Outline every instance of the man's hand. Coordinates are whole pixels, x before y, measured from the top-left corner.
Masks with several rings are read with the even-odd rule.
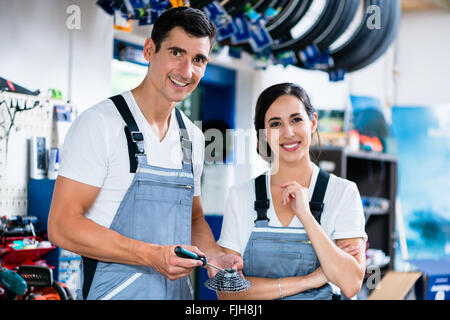
[[[152,267],[156,269],[157,271],[170,280],[175,280],[187,276],[191,273],[193,269],[202,265],[202,261],[193,259],[182,258],[177,256],[174,251],[176,245],[162,245],[155,251],[155,255],[151,258],[153,262]],[[188,246],[180,245],[184,248],[199,255],[200,256],[204,256],[204,253],[200,251],[197,247],[193,246]]]

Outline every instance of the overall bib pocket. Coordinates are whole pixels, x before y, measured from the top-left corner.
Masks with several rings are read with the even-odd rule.
[[[247,256],[248,255],[246,270],[254,276],[260,276],[264,277],[275,278],[282,274],[287,277],[294,276],[306,275],[312,272],[316,269],[317,258],[311,245],[300,242],[293,241],[269,240],[260,239],[249,239]],[[245,275],[250,276],[250,274]]]
[[[138,181],[135,197],[136,200],[152,200],[171,203],[188,205],[192,205],[193,185],[189,184],[179,183],[164,182],[151,180],[144,180],[142,181]]]

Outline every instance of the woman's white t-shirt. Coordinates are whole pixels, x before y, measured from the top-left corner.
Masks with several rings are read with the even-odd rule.
[[[321,216],[321,226],[327,235],[333,240],[348,238],[356,238],[360,237],[367,241],[367,235],[365,231],[365,219],[361,200],[359,192],[355,183],[336,176],[331,173],[324,199],[324,209]],[[226,199],[222,228],[220,238],[217,243],[223,247],[233,250],[243,255],[249,238],[252,231],[257,214],[254,209],[255,193],[254,178],[248,181],[231,187],[228,192]],[[270,219],[269,226],[282,227],[274,210],[270,191],[268,190],[267,195],[270,201],[270,207],[267,212],[267,217]],[[309,190],[309,200],[311,200],[317,178],[320,168],[314,165],[313,172],[310,183]],[[302,227],[302,223],[295,215],[288,227]],[[267,178],[266,183],[269,190],[270,182],[270,171],[266,174]]]
[[[135,173],[129,173],[130,164],[127,141],[124,131],[125,122],[111,100],[107,99],[91,107],[79,115],[71,126],[65,138],[61,158],[59,175],[90,185],[101,188],[98,196],[86,216],[102,226],[109,227],[126,192],[131,185]],[[182,154],[178,124],[174,110],[172,111],[168,131],[162,142],[145,119],[130,90],[122,94],[140,130],[143,134],[148,164],[165,168],[178,169],[182,168]],[[200,195],[200,178],[203,170],[204,148],[204,136],[201,130],[190,121],[185,115],[181,113],[192,144],[192,155],[194,179],[194,196]]]

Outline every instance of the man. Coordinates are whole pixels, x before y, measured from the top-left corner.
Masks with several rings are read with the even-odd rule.
[[[203,162],[204,135],[174,106],[194,90],[203,76],[215,38],[215,27],[200,10],[180,7],[167,10],[154,24],[151,37],[145,40],[143,54],[149,65],[146,76],[140,85],[134,89],[101,102],[85,111],[75,120],[65,139],[59,176],[56,181],[48,223],[49,240],[56,245],[83,256],[83,286],[77,297],[87,299],[192,299],[192,291],[188,275],[202,263],[196,260],[181,258],[174,254],[174,248],[179,245],[202,256],[206,255],[209,261],[221,266],[242,269],[242,261],[224,253],[215,242],[211,231],[203,216],[200,195],[200,179]],[[208,270],[210,277],[215,273]]]

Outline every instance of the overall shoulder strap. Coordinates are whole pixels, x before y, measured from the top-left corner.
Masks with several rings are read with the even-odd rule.
[[[135,173],[137,169],[137,160],[136,156],[139,154],[144,154],[144,146],[143,135],[140,131],[123,96],[119,94],[110,98],[113,102],[121,115],[126,124],[124,128],[125,134],[127,139],[130,164],[130,172]]]
[[[312,213],[315,218],[320,224],[320,220],[324,205],[323,201],[327,187],[328,182],[330,177],[330,175],[327,171],[320,169],[316,182],[311,201],[310,202],[310,209]]]
[[[190,164],[192,161],[192,143],[190,139],[189,140],[189,135],[182,117],[180,110],[177,108],[175,108],[175,112],[179,128],[180,136],[180,140],[183,156],[183,164]]]
[[[324,205],[323,201],[330,175],[329,173],[321,169],[319,172],[313,193],[311,201],[309,203],[310,209],[312,213],[315,218],[320,224],[320,220]],[[267,217],[267,211],[270,206],[269,200],[267,196],[266,181],[266,175],[262,174],[255,179],[255,193],[256,199],[254,204],[254,208],[257,212],[258,215],[256,221],[266,220],[269,221]]]
[[[254,204],[254,208],[257,212],[257,218],[254,222],[264,220],[270,221],[269,220],[267,216],[267,210],[269,209],[270,205],[270,204],[269,200],[267,196],[266,181],[266,174],[262,174],[256,178],[255,181],[255,193],[256,199]]]

